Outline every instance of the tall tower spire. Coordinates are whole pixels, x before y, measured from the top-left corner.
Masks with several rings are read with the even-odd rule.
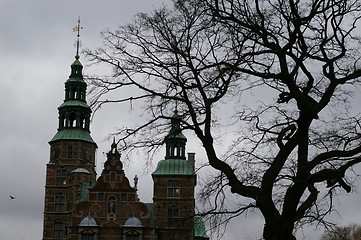
[[[80,140],[92,143],[94,142],[90,135],[90,122],[91,110],[86,101],[86,91],[87,85],[83,78],[82,71],[83,67],[79,59],[80,31],[81,27],[79,17],[77,26],[73,28],[73,31],[77,31],[77,46],[75,60],[71,65],[71,72],[69,77],[65,84],[65,98],[63,103],[59,107],[59,123],[58,132],[50,142],[51,142],[63,139],[67,139]]]
[[[77,28],[72,30],[77,32],[77,47],[75,60],[71,65],[71,70],[70,75],[65,84],[65,95],[63,103],[58,107],[59,119],[57,132],[53,138],[49,141],[50,147],[50,159],[47,165],[45,192],[44,213],[44,223],[43,240],[68,239],[68,225],[72,223],[71,215],[76,209],[76,205],[81,199],[81,190],[83,186],[88,185],[95,182],[96,175],[95,166],[95,154],[97,146],[90,135],[90,124],[91,110],[86,101],[86,91],[87,85],[83,78],[82,71],[83,67],[79,60],[79,40],[80,20],[79,18]]]

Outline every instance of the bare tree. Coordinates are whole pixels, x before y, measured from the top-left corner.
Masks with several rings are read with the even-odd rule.
[[[341,227],[336,227],[325,232],[321,238],[321,240],[357,240],[361,239],[361,227],[356,225],[351,225],[347,226]]]
[[[192,0],[188,1],[175,1],[172,8],[164,7],[149,14],[138,14],[132,24],[123,26],[115,31],[103,31],[105,47],[94,51],[87,51],[87,56],[95,63],[104,63],[112,67],[112,75],[105,77],[93,78],[93,92],[95,107],[101,107],[104,103],[141,102],[145,112],[138,125],[133,128],[122,128],[117,134],[128,150],[144,147],[153,150],[162,143],[167,126],[175,108],[182,117],[182,129],[192,131],[201,142],[207,156],[209,165],[220,172],[204,189],[203,199],[213,196],[211,216],[226,214],[226,220],[249,209],[259,209],[265,220],[263,239],[282,240],[294,239],[295,230],[302,224],[315,222],[327,224],[324,218],[332,209],[332,198],[338,190],[351,191],[352,168],[361,161],[360,116],[352,100],[354,92],[360,84],[360,38],[355,34],[360,15],[360,2],[355,0],[285,0],[212,0],[204,1]],[[239,197],[231,209],[224,206],[227,190]]]

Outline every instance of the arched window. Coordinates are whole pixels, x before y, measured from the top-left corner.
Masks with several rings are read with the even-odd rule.
[[[56,185],[61,186],[65,185],[66,183],[66,169],[62,168],[58,169],[57,168],[56,181]]]
[[[67,127],[75,127],[76,115],[73,111],[68,117],[68,122]]]
[[[65,238],[65,224],[60,220],[58,220],[54,222],[53,235],[54,238]]]
[[[81,128],[85,128],[85,118],[84,114],[81,114],[80,117],[79,127]]]
[[[171,205],[168,209],[167,213],[168,221],[168,227],[179,227],[179,207],[175,205]]]
[[[55,197],[55,211],[57,212],[61,212],[65,211],[65,196],[61,194],[60,194],[56,196]]]
[[[73,99],[75,99],[76,92],[76,88],[74,87],[72,87],[71,90],[70,94],[71,94],[70,98]]]

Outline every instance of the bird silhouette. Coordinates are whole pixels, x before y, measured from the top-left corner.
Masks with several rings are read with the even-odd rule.
[[[10,195],[9,198],[10,196],[11,200],[15,199],[15,197]]]

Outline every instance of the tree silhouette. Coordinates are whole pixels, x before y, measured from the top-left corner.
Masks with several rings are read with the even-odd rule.
[[[348,226],[340,227],[338,226],[334,228],[327,231],[322,235],[321,240],[357,240],[361,239],[361,227],[356,225],[350,225]]]
[[[104,47],[86,53],[91,62],[111,66],[112,72],[109,76],[93,77],[93,107],[98,108],[107,103],[129,103],[135,106],[139,103],[144,111],[136,126],[122,128],[116,133],[127,150],[145,148],[152,153],[162,143],[175,107],[182,118],[182,130],[193,132],[203,146],[209,165],[220,173],[205,186],[202,194],[203,200],[212,199],[212,208],[207,213],[223,222],[250,209],[259,209],[265,220],[263,238],[267,240],[295,239],[294,232],[301,224],[317,222],[327,224],[324,218],[332,209],[332,199],[339,189],[350,193],[353,166],[361,161],[360,126],[360,116],[353,99],[355,92],[360,85],[360,39],[356,32],[361,10],[359,1],[329,0],[282,1],[278,0],[212,0],[204,1],[193,0],[189,1],[173,1],[173,7],[164,7],[147,14],[141,13],[136,16],[133,23],[121,27],[116,31],[107,30],[103,32]],[[227,190],[240,197],[232,207],[226,206]]]

